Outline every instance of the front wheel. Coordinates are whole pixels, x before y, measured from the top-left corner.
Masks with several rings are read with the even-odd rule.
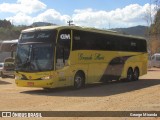
[[[83,87],[84,87],[85,81],[85,77],[83,73],[79,72],[77,73],[76,74],[74,78],[74,87],[75,89],[79,89]]]

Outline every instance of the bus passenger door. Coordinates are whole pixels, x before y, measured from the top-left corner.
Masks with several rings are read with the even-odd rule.
[[[62,30],[59,32],[58,39],[56,47],[56,69],[59,75],[59,82],[58,80],[59,86],[67,86],[69,84],[67,78],[68,80],[68,75],[69,77],[68,72],[69,72],[68,69],[69,68],[68,65],[68,60],[70,53],[71,36],[71,30]]]

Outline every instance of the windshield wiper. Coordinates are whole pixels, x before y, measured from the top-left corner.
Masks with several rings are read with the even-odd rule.
[[[16,64],[17,68],[22,67],[26,67],[30,65],[32,63],[28,60],[30,59],[28,57],[25,62],[21,63],[20,62]]]

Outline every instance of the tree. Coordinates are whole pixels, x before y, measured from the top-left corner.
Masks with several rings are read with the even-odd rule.
[[[6,20],[0,20],[0,27],[4,28],[8,28],[12,26],[11,22]]]
[[[151,26],[150,28],[151,40],[152,41],[151,44],[151,52],[152,54],[158,52],[160,52],[160,10],[159,8],[154,18],[154,22]]]
[[[154,19],[154,25],[153,26],[154,30],[154,34],[160,34],[160,0],[155,0],[156,6],[156,10],[157,12]]]
[[[157,52],[160,52],[160,48],[159,50],[160,46],[160,0],[150,0],[150,10],[149,8],[146,12],[145,20],[147,23],[149,27],[150,25],[148,32],[146,33],[148,33],[146,37],[148,38],[148,48],[150,53],[153,54]],[[154,17],[154,20],[152,16],[153,16],[152,10],[155,9],[153,10],[157,12],[156,13]],[[155,6],[153,9],[152,4],[156,5]]]
[[[160,9],[159,9],[156,14],[155,16],[154,23],[152,26],[152,30],[153,34],[160,34]]]

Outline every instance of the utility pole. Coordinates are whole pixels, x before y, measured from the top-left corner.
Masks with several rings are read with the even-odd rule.
[[[66,22],[70,25],[69,26],[73,25],[70,23],[73,23],[73,20],[70,20]]]

